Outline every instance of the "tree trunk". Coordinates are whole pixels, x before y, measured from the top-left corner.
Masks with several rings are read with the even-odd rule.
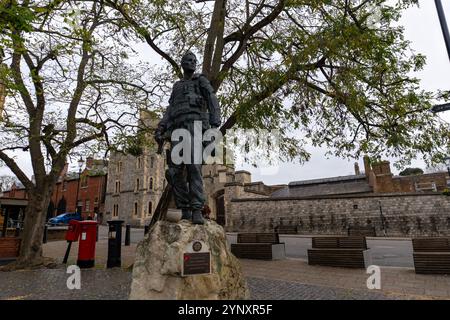
[[[44,264],[42,252],[44,229],[47,211],[53,189],[51,186],[41,188],[37,188],[33,191],[29,190],[29,202],[25,212],[24,229],[22,235],[22,239],[19,258],[16,263],[16,268],[25,268]],[[39,190],[47,190],[41,193]]]

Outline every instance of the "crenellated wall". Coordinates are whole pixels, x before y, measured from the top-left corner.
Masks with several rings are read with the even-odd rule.
[[[254,232],[264,232],[271,231],[279,225],[293,225],[298,227],[299,234],[346,234],[348,227],[357,225],[364,226],[375,226],[378,236],[383,236],[385,230],[387,236],[399,236],[403,237],[420,236],[450,236],[450,197],[437,194],[412,194],[396,194],[310,198],[286,198],[274,199],[263,198],[253,199],[235,198],[230,201],[228,215],[227,227],[228,231],[241,232],[249,231]],[[382,216],[384,220],[384,229],[382,222]]]

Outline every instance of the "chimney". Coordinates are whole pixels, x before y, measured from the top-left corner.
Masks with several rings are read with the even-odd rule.
[[[357,176],[361,174],[359,166],[360,165],[356,162],[354,165],[355,175],[357,175]]]
[[[371,168],[370,164],[370,160],[368,156],[364,156],[364,166],[365,174],[367,178],[370,176],[370,172],[372,171]]]
[[[88,157],[86,160],[86,167],[87,169],[91,169],[94,163],[94,158],[92,157]]]

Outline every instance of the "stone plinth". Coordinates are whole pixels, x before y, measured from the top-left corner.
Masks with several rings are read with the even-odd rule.
[[[165,221],[159,221],[150,231],[145,238],[138,246],[136,250],[136,258],[134,263],[130,299],[190,299],[194,300],[201,299],[213,300],[222,299],[249,299],[249,292],[239,262],[231,253],[227,245],[225,232],[221,226],[211,221],[207,221],[205,225],[194,225],[184,220],[179,223],[172,223]],[[189,244],[195,241],[201,241],[209,247],[211,254],[211,275],[182,276],[182,258]]]

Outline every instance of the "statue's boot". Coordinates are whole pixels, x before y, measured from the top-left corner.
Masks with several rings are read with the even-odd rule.
[[[192,214],[191,210],[187,209],[182,209],[182,218],[180,219],[185,220],[191,220],[192,218]]]
[[[203,218],[202,212],[199,210],[194,210],[192,216],[192,223],[195,224],[203,225],[205,222]]]

